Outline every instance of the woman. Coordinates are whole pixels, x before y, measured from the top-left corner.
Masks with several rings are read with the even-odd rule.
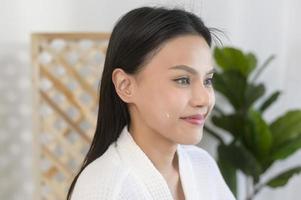
[[[210,200],[230,200],[235,199],[225,183],[214,160],[203,150],[193,145],[199,143],[202,137],[204,123],[215,103],[214,92],[212,86],[212,79],[214,71],[210,47],[211,43],[211,34],[209,30],[198,17],[191,13],[177,9],[143,7],[135,9],[124,15],[114,27],[109,43],[101,81],[99,111],[96,131],[89,151],[79,173],[73,182],[69,191],[68,199],[77,200],[109,200],[121,199],[140,200],[145,199],[168,200],[195,200],[199,199]]]

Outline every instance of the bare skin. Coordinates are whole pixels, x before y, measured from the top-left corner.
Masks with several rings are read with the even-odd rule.
[[[169,178],[167,177],[166,179],[170,190],[172,194],[174,200],[185,200],[185,197],[183,189],[180,178],[180,174],[178,169],[179,168],[175,169],[175,174],[173,175]],[[175,159],[177,162],[177,156],[174,157],[176,157]]]

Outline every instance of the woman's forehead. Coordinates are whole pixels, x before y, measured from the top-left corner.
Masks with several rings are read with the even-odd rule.
[[[192,72],[194,71],[194,74],[202,73],[206,73],[213,68],[212,59],[211,49],[203,38],[199,36],[181,36],[167,42],[160,49],[152,58],[145,67],[145,70],[156,71],[158,72],[172,69],[184,70]]]

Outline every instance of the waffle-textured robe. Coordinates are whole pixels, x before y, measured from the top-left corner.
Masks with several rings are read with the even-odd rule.
[[[173,200],[173,198],[166,181],[147,156],[135,142],[129,132],[127,126],[125,126],[116,142],[112,143],[104,154],[86,167],[80,175],[74,188],[72,196],[72,200]],[[198,147],[191,145],[178,145],[177,150],[179,165],[180,178],[186,200],[234,200],[234,197],[225,183],[215,162],[211,156],[205,151]]]

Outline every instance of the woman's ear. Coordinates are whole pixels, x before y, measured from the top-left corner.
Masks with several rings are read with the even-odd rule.
[[[132,102],[133,94],[133,80],[130,75],[129,75],[126,73],[120,68],[115,68],[112,74],[112,80],[115,87],[115,90],[118,95],[123,101],[127,103],[131,103]]]

